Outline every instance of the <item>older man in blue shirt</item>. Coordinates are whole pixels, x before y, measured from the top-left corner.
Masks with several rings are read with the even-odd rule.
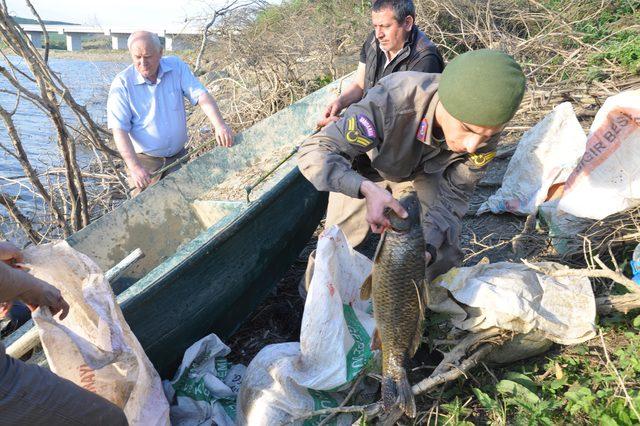
[[[192,105],[198,104],[212,123],[218,145],[228,147],[233,144],[233,134],[223,119],[215,101],[183,61],[176,57],[163,57],[160,41],[156,34],[144,31],[134,32],[129,38],[128,45],[133,64],[117,75],[111,86],[107,104],[108,127],[113,131],[115,143],[127,166],[130,184],[134,189],[134,196],[162,176],[150,177],[154,172],[174,162],[186,154],[185,145],[188,139],[183,96],[189,99]]]

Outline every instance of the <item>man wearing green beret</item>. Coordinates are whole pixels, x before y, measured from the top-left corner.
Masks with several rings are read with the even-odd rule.
[[[426,245],[427,279],[432,279],[461,262],[462,254],[458,244],[461,230],[461,221],[468,208],[468,201],[487,166],[494,157],[500,133],[519,108],[525,89],[525,76],[515,60],[503,52],[485,49],[465,53],[452,60],[441,75],[416,72],[398,72],[383,78],[361,101],[350,106],[341,118],[304,142],[299,151],[298,164],[303,175],[320,191],[339,192],[346,195],[340,205],[329,205],[326,228],[338,223],[353,247],[363,241],[369,228],[379,234],[389,223],[383,212],[388,207],[404,218],[406,213],[396,198],[409,186],[417,193],[423,214],[422,223]],[[371,166],[363,169],[352,161],[363,152],[371,159]],[[307,287],[310,281],[310,270],[308,270]]]

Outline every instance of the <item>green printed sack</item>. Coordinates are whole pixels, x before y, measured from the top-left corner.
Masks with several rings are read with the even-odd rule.
[[[288,422],[301,425],[312,425],[320,423],[324,417],[303,418],[307,413],[326,408],[337,407],[351,388],[355,379],[366,368],[378,368],[370,344],[374,326],[370,301],[362,301],[359,297],[359,288],[371,271],[371,261],[352,249],[341,230],[336,226],[324,232],[319,239],[315,261],[315,269],[305,304],[301,328],[300,342],[271,345],[260,351],[247,368],[238,398],[237,424],[258,425],[278,425]],[[373,402],[378,384],[364,380],[350,404]],[[356,419],[347,413],[334,418],[330,425],[349,425]]]
[[[246,367],[242,365],[232,365],[224,357],[228,355],[231,350],[214,334],[210,334],[193,345],[185,352],[181,365],[172,381],[164,380],[163,385],[166,396],[171,403],[170,416],[172,425],[189,425],[212,424],[224,426],[234,424],[236,415],[236,399]]]

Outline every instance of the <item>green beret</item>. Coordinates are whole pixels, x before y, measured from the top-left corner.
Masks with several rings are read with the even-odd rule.
[[[449,63],[442,74],[438,89],[439,98],[446,111],[462,122],[469,124],[487,127],[494,127],[507,123],[515,114],[523,97],[526,79],[520,66],[511,56],[496,50],[483,49],[475,51],[470,51],[458,56]]]

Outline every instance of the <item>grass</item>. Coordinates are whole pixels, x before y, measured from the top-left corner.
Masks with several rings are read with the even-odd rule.
[[[545,425],[568,424],[634,425],[640,423],[640,363],[638,356],[640,349],[640,316],[636,314],[616,315],[602,321],[596,338],[579,345],[560,348],[545,357],[499,369],[483,371],[465,381],[461,381],[442,393],[437,416],[432,416],[431,424],[450,425],[490,424],[495,425]]]
[[[589,72],[593,79],[598,77],[597,69],[611,62],[622,66],[632,73],[640,74],[640,0],[611,0],[603,11],[595,18],[578,20],[573,26],[575,30],[582,34],[581,41],[596,46],[603,52],[591,55],[591,68]],[[601,1],[593,0],[588,0],[583,2],[577,2],[575,7],[577,11],[582,7],[589,13],[599,7]],[[559,11],[566,7],[566,2],[561,0],[548,0],[547,5],[552,8]],[[568,43],[578,47],[574,42],[567,40]]]
[[[612,42],[608,44],[604,53],[598,55],[594,55],[593,60],[593,64],[597,66],[605,61],[610,61],[619,63],[630,71],[636,74],[640,74],[640,33],[623,32],[613,38]]]

